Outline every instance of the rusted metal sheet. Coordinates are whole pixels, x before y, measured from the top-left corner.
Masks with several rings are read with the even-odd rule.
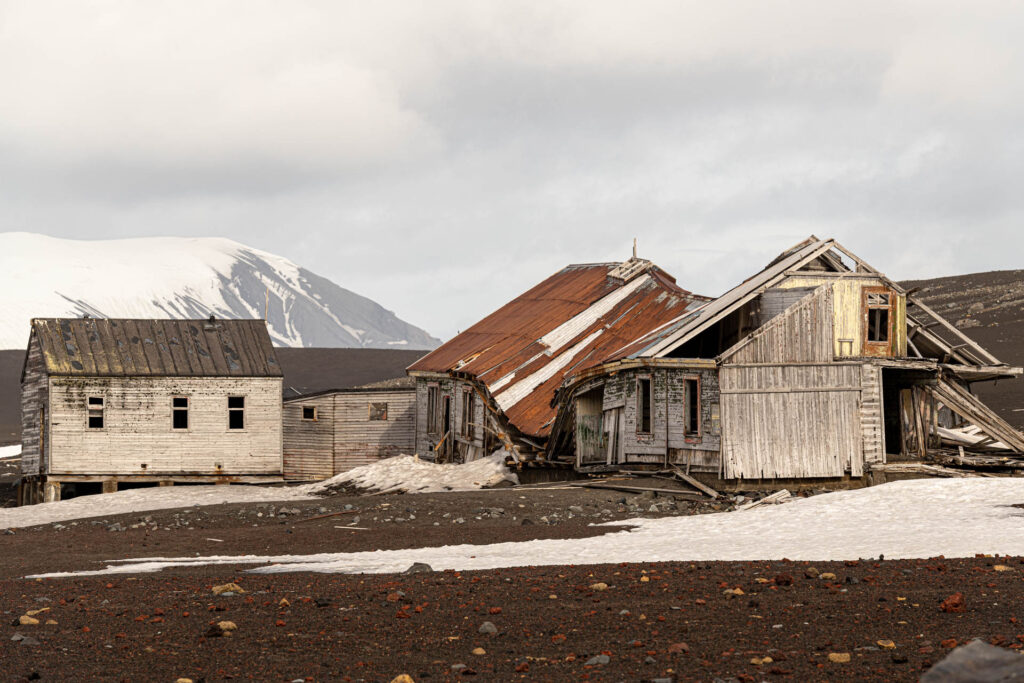
[[[482,382],[512,425],[525,435],[547,436],[555,413],[550,403],[565,376],[602,363],[634,339],[708,301],[677,286],[673,278],[648,262],[636,261],[640,266],[623,269],[620,263],[585,264],[568,266],[424,357],[408,368],[413,372],[457,373]],[[627,273],[625,280],[613,275]]]
[[[281,377],[282,373],[263,320],[145,320],[89,318],[79,319],[39,319],[32,320],[33,334],[39,343],[47,374],[57,376],[112,377],[153,376],[172,377]]]

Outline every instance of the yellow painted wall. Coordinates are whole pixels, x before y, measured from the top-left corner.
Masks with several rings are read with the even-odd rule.
[[[815,287],[831,282],[833,291],[834,325],[834,345],[836,357],[862,357],[864,315],[863,306],[863,288],[869,287],[887,286],[883,280],[872,276],[837,278],[824,275],[790,275],[777,286],[783,288]],[[897,294],[894,309],[895,335],[895,356],[907,356],[906,307],[905,296]]]

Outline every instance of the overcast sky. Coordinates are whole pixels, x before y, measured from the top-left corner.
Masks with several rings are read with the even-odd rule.
[[[277,1],[0,0],[0,228],[90,239],[158,235],[225,236],[279,254],[374,300],[437,336],[447,338],[569,262],[624,260],[638,236],[641,256],[655,260],[689,290],[717,296],[806,235],[833,236],[896,279],[1022,267],[1024,188],[1024,10],[1021,2],[764,2],[611,2]]]

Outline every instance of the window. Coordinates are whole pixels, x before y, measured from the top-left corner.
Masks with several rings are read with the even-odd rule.
[[[385,402],[378,402],[374,403],[369,403],[369,421],[387,421],[388,417],[388,404]]]
[[[228,425],[229,429],[237,430],[244,429],[245,423],[244,413],[245,405],[245,398],[241,396],[228,397]]]
[[[461,420],[460,433],[465,437],[471,440],[475,439],[475,429],[473,411],[473,394],[471,390],[467,388],[462,391]]]
[[[428,433],[435,435],[439,434],[439,401],[440,393],[439,386],[428,386],[427,401],[427,425]]]
[[[890,307],[891,299],[890,294],[868,292],[866,296],[867,314],[867,341],[874,343],[884,343],[889,341],[890,323]]]
[[[189,426],[189,397],[172,397],[172,425],[173,429],[187,430]]]
[[[317,409],[315,406],[302,406],[302,420],[307,421],[318,421]]]
[[[684,379],[684,394],[685,392],[683,423],[684,423],[684,434],[691,436],[700,434],[700,405],[699,380],[695,379]]]
[[[104,397],[91,397],[87,398],[88,420],[88,429],[104,429]]]
[[[652,399],[652,383],[650,378],[639,378],[637,382],[637,433],[650,434],[652,431],[651,417]]]

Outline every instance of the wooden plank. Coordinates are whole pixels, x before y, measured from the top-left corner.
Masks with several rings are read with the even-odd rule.
[[[676,468],[673,468],[672,473],[679,479],[696,488],[712,498],[718,498],[720,494],[715,490],[689,475]]]

